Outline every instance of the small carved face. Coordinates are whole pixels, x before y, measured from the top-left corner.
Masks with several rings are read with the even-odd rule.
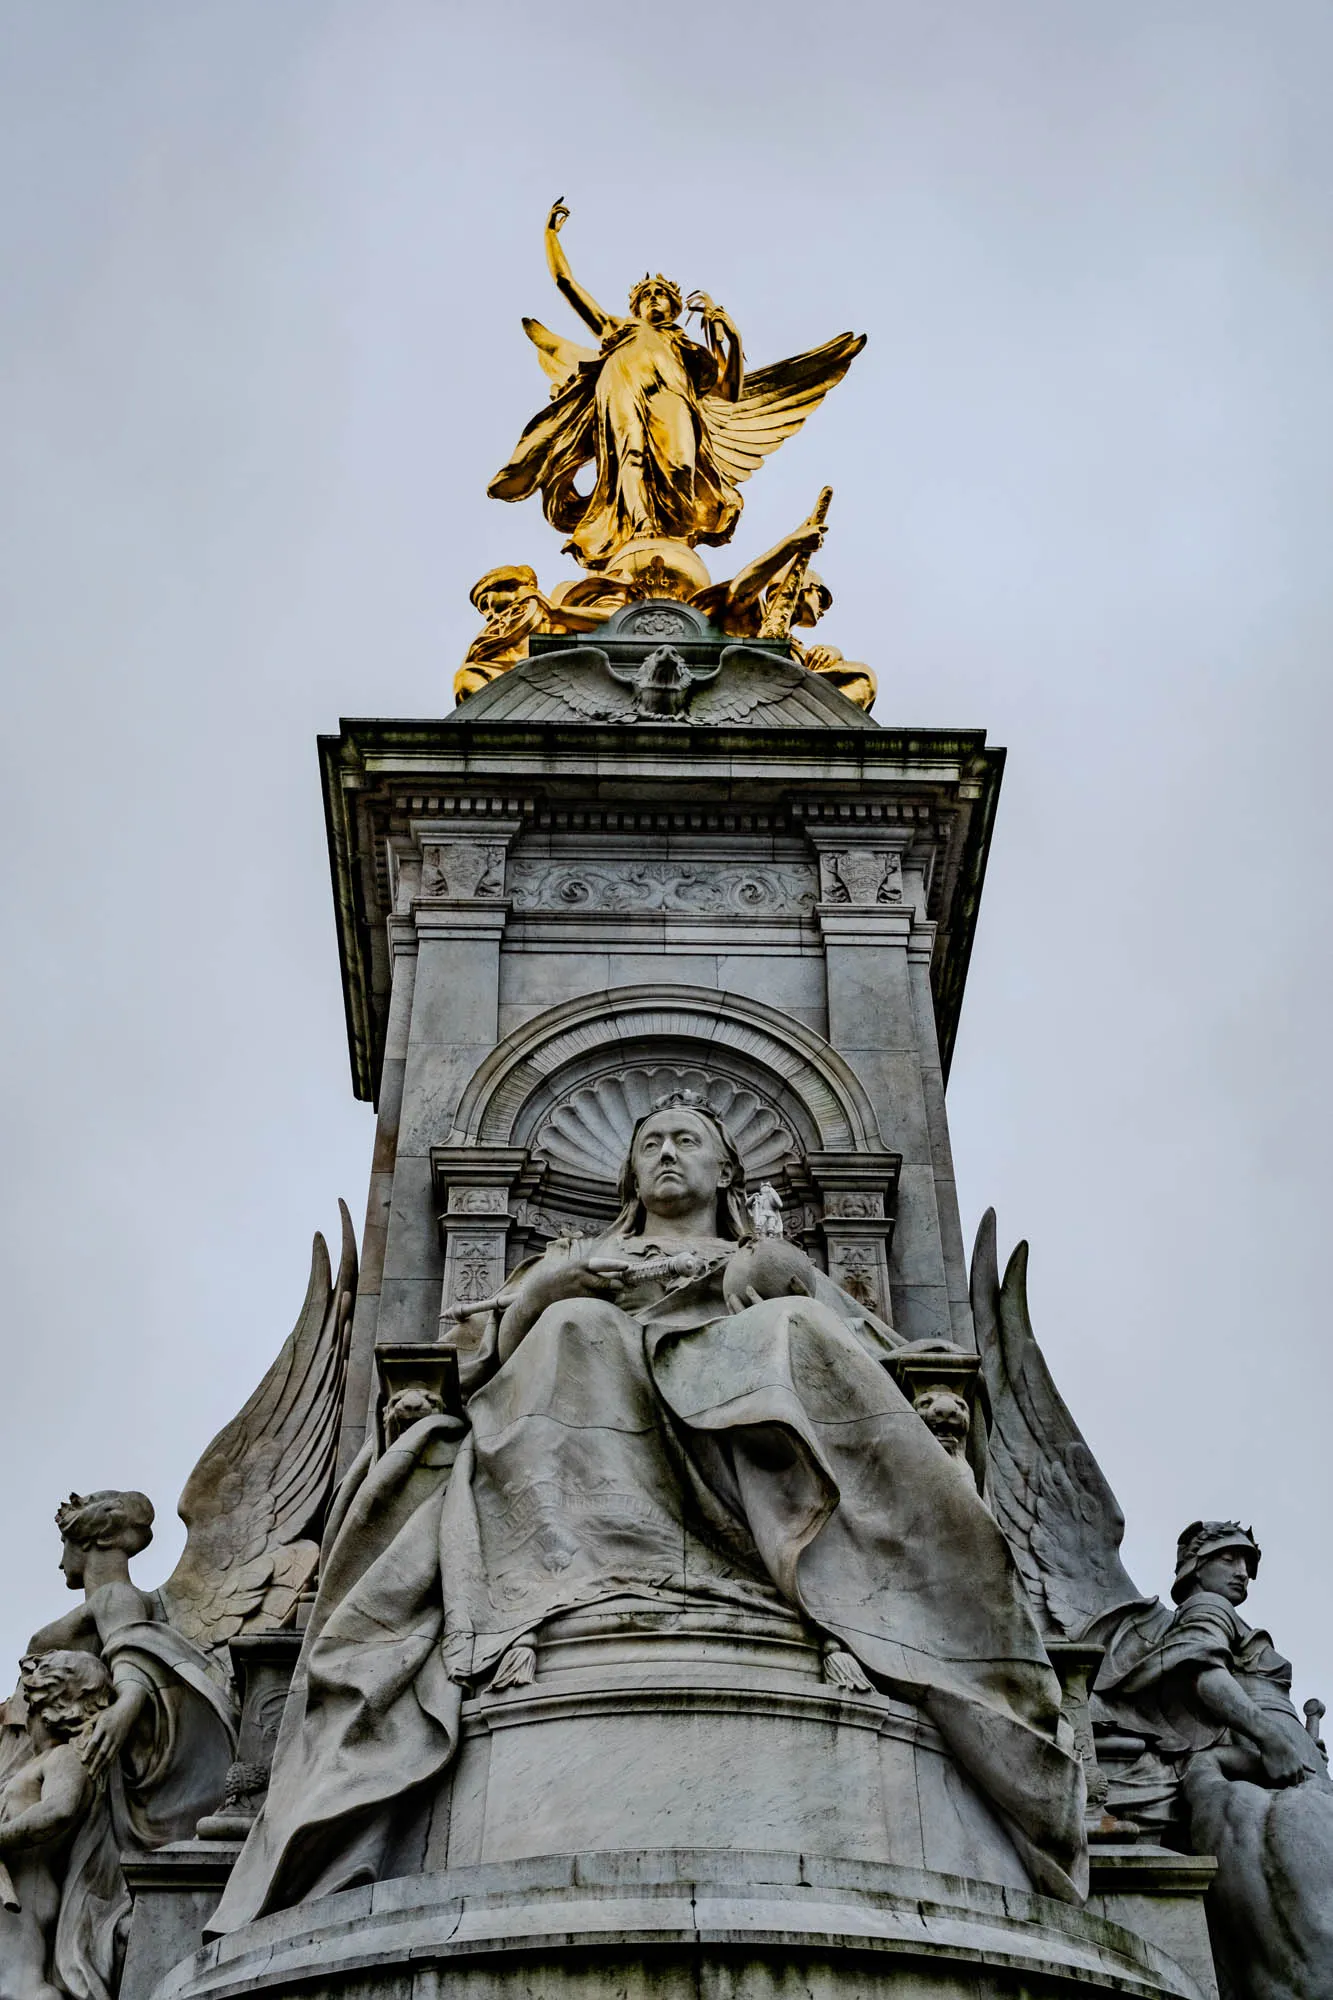
[[[1234,1605],[1240,1605],[1247,1598],[1251,1580],[1249,1561],[1244,1551],[1238,1548],[1223,1550],[1207,1557],[1199,1564],[1195,1576],[1195,1588],[1220,1596]]]
[[[392,1444],[411,1427],[427,1417],[443,1414],[444,1405],[440,1396],[419,1386],[411,1386],[398,1391],[386,1404],[383,1421],[386,1442]]]
[[[816,579],[808,578],[798,597],[792,621],[796,626],[806,628],[815,626],[830,606],[831,598],[827,588]]]
[[[919,1391],[914,1399],[914,1410],[952,1457],[964,1458],[971,1421],[970,1411],[966,1400],[954,1390],[946,1387],[932,1386]]]
[[[77,1737],[99,1712],[110,1705],[114,1691],[110,1671],[100,1657],[78,1651],[58,1650],[36,1657],[25,1657],[20,1664],[21,1683],[31,1718],[38,1718],[47,1736],[55,1742]]]
[[[66,1582],[66,1587],[73,1591],[83,1589],[86,1552],[75,1543],[65,1539],[62,1545],[62,1553],[59,1566]]]
[[[673,323],[679,310],[679,305],[666,285],[655,281],[650,281],[641,286],[635,294],[632,304],[633,314],[650,325],[658,327],[667,326]]]
[[[688,1212],[729,1183],[731,1171],[711,1122],[682,1107],[653,1113],[640,1128],[633,1147],[632,1166],[639,1197],[649,1215],[671,1216]]]

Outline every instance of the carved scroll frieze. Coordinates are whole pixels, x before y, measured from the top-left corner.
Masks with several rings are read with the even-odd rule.
[[[689,863],[672,860],[633,860],[587,865],[520,857],[510,867],[510,889],[515,908],[520,911],[573,910],[728,915],[788,915],[812,910],[819,894],[814,869],[806,865]]]

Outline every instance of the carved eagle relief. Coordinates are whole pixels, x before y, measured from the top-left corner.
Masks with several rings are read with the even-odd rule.
[[[571,647],[530,660],[523,671],[530,684],[588,720],[628,723],[650,720],[712,725],[742,721],[763,708],[776,704],[803,678],[801,666],[755,648],[726,647],[714,665],[696,667],[671,645],[661,645],[634,664],[613,662],[606,652],[595,646]]]

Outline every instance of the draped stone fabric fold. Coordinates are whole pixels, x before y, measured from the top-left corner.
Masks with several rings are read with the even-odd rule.
[[[231,1931],[271,1908],[283,1907],[373,1878],[397,1799],[447,1767],[457,1747],[461,1689],[446,1676],[441,1649],[443,1610],[440,1586],[439,1523],[458,1426],[452,1419],[428,1417],[410,1429],[376,1461],[366,1452],[353,1468],[337,1502],[340,1526],[326,1553],[323,1578],[283,1716],[268,1795],[209,1928],[211,1933]]]
[[[549,1307],[502,1368],[469,1399],[470,1434],[449,1474],[430,1464],[447,1418],[418,1424],[367,1471],[334,1541],[279,1741],[269,1798],[211,1928],[227,1931],[270,1909],[373,1876],[394,1801],[443,1771],[455,1751],[463,1680],[483,1675],[517,1638],[564,1610],[627,1595],[679,1604],[722,1599],[760,1610],[796,1607],[847,1646],[883,1685],[921,1701],[963,1767],[1000,1812],[1040,1889],[1076,1901],[1086,1890],[1082,1766],[1058,1744],[1059,1693],[1004,1539],[975,1492],[836,1311],[814,1299],[786,1296],[680,1325],[680,1312],[634,1318],[606,1300],[574,1299]]]

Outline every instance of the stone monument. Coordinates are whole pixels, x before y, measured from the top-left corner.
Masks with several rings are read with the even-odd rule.
[[[1151,2000],[1333,1996],[1333,1802],[1315,1703],[1296,1717],[1287,1662],[1238,1615],[1260,1560],[1249,1529],[1201,1521],[1184,1532],[1170,1607],[1143,1597],[1120,1564],[1121,1510],[1048,1374],[1027,1316],[1024,1245],[1000,1276],[992,1215],[966,1267],[943,1098],[1004,760],[979,731],[900,731],[871,719],[872,670],[798,639],[833,603],[809,564],[828,533],[829,488],[789,538],[717,583],[697,552],[733,539],[746,479],[843,378],[863,343],[852,335],[751,372],[734,321],[706,295],[645,275],[617,316],[573,279],[557,202],[546,224],[550,273],[598,342],[588,349],[526,321],[553,391],[489,490],[504,501],[538,495],[582,572],[544,591],[527,564],[493,568],[471,593],[483,618],[444,720],[347,722],[320,750],[354,1089],[377,1106],[377,1138],[360,1260],[345,1213],[338,1276],[318,1238],[307,1302],[272,1370],[187,1483],[185,1556],[156,1592],[130,1579],[154,1513],[141,1493],[71,1495],[56,1515],[77,1607],[30,1641],[0,1743],[0,2000],[418,2000],[418,1996],[907,1996],[1128,1994]]]

